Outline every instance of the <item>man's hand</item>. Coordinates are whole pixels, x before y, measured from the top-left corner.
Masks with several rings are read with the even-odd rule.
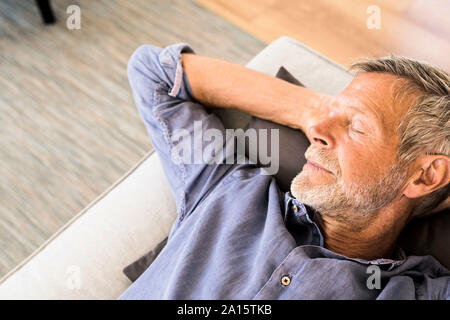
[[[182,53],[182,63],[194,96],[199,102],[206,106],[236,109],[264,119],[270,120],[305,132],[309,122],[308,111],[319,106],[323,95],[308,89],[291,84],[285,81],[239,65],[208,57],[187,53]]]

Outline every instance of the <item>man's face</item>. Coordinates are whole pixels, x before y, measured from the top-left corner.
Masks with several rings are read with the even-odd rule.
[[[314,208],[322,214],[332,214],[335,218],[348,219],[344,212],[359,211],[360,215],[352,217],[356,219],[365,217],[393,200],[402,186],[406,176],[405,170],[396,163],[396,154],[400,139],[395,132],[400,119],[407,111],[407,103],[398,104],[393,102],[393,86],[400,84],[402,80],[389,74],[371,73],[362,73],[355,77],[349,86],[336,97],[324,97],[320,107],[312,116],[314,123],[308,127],[306,133],[312,144],[305,153],[308,162],[294,179],[291,186],[291,193],[300,201]],[[315,167],[315,163],[324,169]]]

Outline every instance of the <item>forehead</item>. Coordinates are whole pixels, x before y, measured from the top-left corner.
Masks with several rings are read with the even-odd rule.
[[[396,124],[407,111],[409,104],[405,103],[395,103],[394,96],[396,91],[406,80],[390,74],[384,73],[359,73],[352,81],[338,96],[338,100],[347,107],[357,109],[372,118],[378,121],[380,125],[386,129],[393,129]]]

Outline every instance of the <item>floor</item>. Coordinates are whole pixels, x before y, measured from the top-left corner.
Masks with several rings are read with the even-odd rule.
[[[25,258],[72,217],[111,185],[152,148],[131,96],[126,73],[126,63],[133,51],[140,45],[146,43],[163,46],[182,41],[190,44],[196,52],[244,64],[265,47],[265,43],[253,37],[219,16],[190,0],[77,0],[64,0],[52,1],[58,20],[57,25],[47,26],[42,25],[34,0],[0,0],[0,7],[0,172],[0,277]],[[66,7],[74,4],[81,8],[81,30],[66,29]]]
[[[282,35],[290,36],[306,44],[345,66],[349,66],[352,61],[366,56],[373,57],[392,54],[403,55],[433,63],[450,71],[450,0],[281,0],[195,0],[267,44]]]

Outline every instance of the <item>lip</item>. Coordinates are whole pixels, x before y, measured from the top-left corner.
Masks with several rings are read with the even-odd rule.
[[[324,168],[320,165],[315,162],[310,160],[311,159],[307,159],[307,165],[311,166],[312,167],[317,170],[321,170],[325,171],[329,173],[333,173],[332,172]]]

